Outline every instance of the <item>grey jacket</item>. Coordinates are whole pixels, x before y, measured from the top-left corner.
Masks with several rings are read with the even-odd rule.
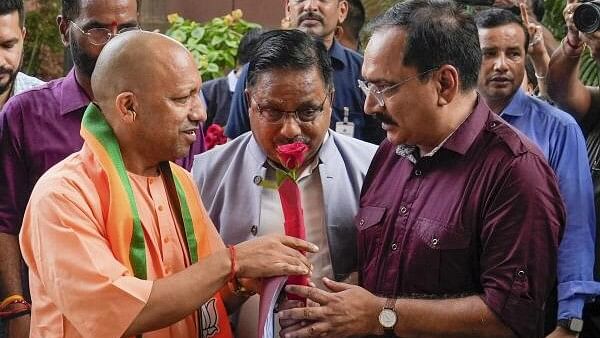
[[[253,238],[259,228],[261,187],[254,183],[256,176],[264,177],[266,156],[253,137],[250,131],[224,145],[195,157],[192,172],[204,205],[226,244],[236,244]],[[355,215],[357,213],[361,187],[368,168],[377,147],[371,144],[339,134],[329,129],[330,136],[319,151],[319,170],[322,182],[327,224],[327,235],[335,280],[342,280],[357,268]]]

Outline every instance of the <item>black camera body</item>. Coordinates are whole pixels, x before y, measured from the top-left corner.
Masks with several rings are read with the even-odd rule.
[[[591,1],[582,2],[575,10],[573,14],[573,22],[576,27],[580,32],[587,33],[593,33],[600,29],[600,0],[593,0]]]

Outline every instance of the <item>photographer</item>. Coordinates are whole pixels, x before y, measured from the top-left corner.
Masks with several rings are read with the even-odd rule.
[[[551,57],[547,78],[548,94],[560,107],[573,115],[579,122],[587,137],[588,154],[592,168],[592,176],[594,188],[596,216],[600,214],[600,172],[597,168],[600,157],[600,92],[598,87],[586,87],[579,78],[579,60],[586,47],[590,48],[593,57],[597,64],[600,62],[600,32],[597,31],[600,18],[600,5],[593,3],[580,4],[574,0],[569,0],[563,12],[567,28],[567,34]],[[584,313],[584,326],[581,337],[600,337],[600,304],[597,300],[594,304],[587,304]],[[591,291],[598,288],[597,284],[585,287],[582,295],[593,297],[598,295],[598,289],[595,294]],[[596,261],[594,272],[595,279],[599,280],[599,272],[598,261]],[[581,5],[590,15],[581,17]],[[596,257],[598,257],[598,245],[596,241]],[[597,232],[598,226],[598,220],[595,227]]]

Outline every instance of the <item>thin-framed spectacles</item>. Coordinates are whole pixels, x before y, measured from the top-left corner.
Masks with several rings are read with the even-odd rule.
[[[255,99],[251,96],[251,101],[253,101],[256,106],[259,117],[266,122],[272,124],[281,124],[284,122],[288,115],[292,115],[295,120],[299,123],[310,123],[317,119],[323,113],[326,100],[331,95],[330,91],[325,97],[322,102],[318,108],[308,109],[303,110],[299,111],[282,111],[266,107],[261,107]]]
[[[93,45],[100,46],[105,44],[117,35],[130,31],[142,30],[139,26],[135,26],[125,27],[117,31],[117,33],[113,33],[110,29],[104,28],[93,28],[86,30],[84,30],[74,22],[70,21],[82,34],[84,34]]]
[[[363,81],[358,78],[358,86],[367,97],[369,94],[373,95],[382,108],[385,106],[385,94],[401,86],[414,79],[424,75],[439,68],[435,67],[410,77],[409,77],[401,81],[389,86],[380,89],[374,84],[367,81]]]

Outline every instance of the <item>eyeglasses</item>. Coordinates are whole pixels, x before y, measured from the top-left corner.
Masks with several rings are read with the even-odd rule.
[[[292,3],[297,5],[299,4],[303,4],[309,1],[314,1],[312,0],[291,0]],[[326,4],[330,4],[334,2],[336,0],[317,0],[318,3]]]
[[[380,89],[374,84],[366,81],[358,80],[358,86],[363,92],[367,97],[371,93],[379,103],[381,107],[385,107],[385,93],[390,91],[401,86],[401,85],[405,84],[411,80],[426,74],[432,71],[437,70],[437,67],[435,67],[415,75],[407,78],[399,82],[389,86]]]
[[[117,35],[130,31],[135,31],[141,29],[139,26],[125,27],[117,31],[117,34],[113,33],[110,29],[104,28],[92,28],[85,31],[74,22],[70,21],[76,28],[82,32],[82,34],[86,35],[90,42],[94,45],[100,46],[105,44]]]
[[[324,110],[324,106],[328,96],[332,93],[326,95],[321,104],[318,108],[301,110],[302,111],[282,111],[264,107],[260,106],[252,96],[251,100],[256,104],[258,114],[261,119],[268,123],[275,124],[282,124],[287,116],[288,115],[292,115],[298,123],[309,123],[314,121],[322,114]]]

